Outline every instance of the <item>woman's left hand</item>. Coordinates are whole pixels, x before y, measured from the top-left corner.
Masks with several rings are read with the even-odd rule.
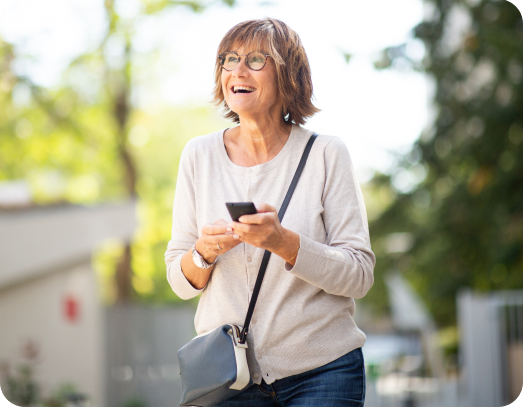
[[[298,234],[287,229],[283,228],[279,220],[276,208],[266,203],[255,204],[258,213],[251,215],[244,215],[239,218],[239,222],[233,222],[230,224],[234,233],[233,237],[253,246],[267,250],[281,257],[285,260],[295,260],[298,249],[300,239]]]

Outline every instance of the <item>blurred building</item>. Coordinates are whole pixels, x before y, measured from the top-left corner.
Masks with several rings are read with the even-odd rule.
[[[106,238],[116,238],[126,242],[130,240],[136,225],[134,201],[125,203],[94,206],[64,205],[0,209],[0,360],[14,367],[21,363],[23,355],[36,358],[35,371],[37,379],[45,391],[52,391],[66,383],[72,383],[79,392],[87,394],[92,401],[93,406],[105,405],[106,384],[104,311],[98,297],[96,277],[91,265],[91,256],[96,247]]]
[[[462,360],[462,376],[465,393],[469,395],[467,402],[463,407],[481,407],[500,406],[510,404],[522,393],[523,379],[523,290],[495,291],[487,293],[476,293],[470,290],[462,290],[458,296],[458,317],[461,335],[460,342],[460,352]]]
[[[367,375],[366,407],[499,407],[509,405],[522,393],[523,381],[523,290],[492,291],[487,293],[481,293],[466,289],[462,290],[457,297],[457,311],[459,334],[459,375],[445,373],[441,351],[434,322],[421,300],[400,273],[391,273],[385,277],[391,306],[391,325],[385,330],[377,331],[371,317],[357,322],[369,336],[363,348]]]

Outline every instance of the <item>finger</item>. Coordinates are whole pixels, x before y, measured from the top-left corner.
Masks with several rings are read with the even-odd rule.
[[[276,208],[273,206],[267,203],[258,203],[254,205],[259,213],[270,212],[277,212]]]
[[[235,240],[232,233],[227,235],[219,236],[218,238],[214,238],[213,243],[215,247],[217,242],[218,243],[219,243],[221,247],[223,247],[233,243],[236,244],[237,244],[236,238]]]
[[[240,244],[242,242],[238,240],[240,239],[234,239],[232,235],[231,233],[231,235],[225,238],[220,238],[215,240],[213,244],[213,249],[217,250],[216,251],[216,254],[223,254]],[[219,248],[218,246],[219,243]]]
[[[230,226],[226,223],[222,225],[219,225],[207,224],[202,227],[202,233],[210,235],[225,234]]]
[[[243,215],[237,220],[241,223],[246,224],[261,224],[265,223],[264,216],[266,214],[260,213],[256,214],[248,215]]]
[[[259,213],[254,215],[244,215],[238,219],[243,224],[261,225],[268,224],[273,224],[278,217],[276,212],[267,212],[263,213]]]
[[[240,239],[245,242],[249,242],[258,239],[263,233],[263,228],[259,225],[242,225],[241,230],[235,229],[232,236],[235,239]]]
[[[257,226],[260,226],[256,224],[241,223],[239,222],[233,222],[230,224],[230,228],[231,226],[235,234],[248,233],[254,233]]]
[[[213,223],[215,225],[226,226],[226,234],[232,233],[232,229],[229,225],[229,222],[223,219],[219,219]]]

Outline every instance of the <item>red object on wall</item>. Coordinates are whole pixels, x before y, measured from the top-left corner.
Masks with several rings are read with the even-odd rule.
[[[73,323],[78,322],[80,314],[80,305],[78,299],[72,295],[67,295],[64,299],[64,315],[67,321]]]

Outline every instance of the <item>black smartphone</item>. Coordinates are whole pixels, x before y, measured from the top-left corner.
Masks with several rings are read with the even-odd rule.
[[[239,218],[244,215],[256,214],[257,211],[253,202],[227,202],[226,205],[232,219],[234,221],[238,222]]]

